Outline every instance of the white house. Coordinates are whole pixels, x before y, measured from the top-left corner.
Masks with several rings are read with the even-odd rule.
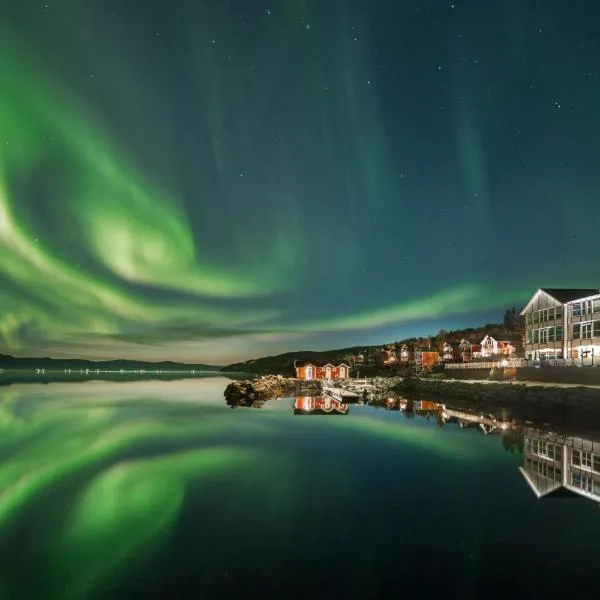
[[[481,342],[481,358],[488,358],[498,354],[498,341],[490,335],[486,335]]]

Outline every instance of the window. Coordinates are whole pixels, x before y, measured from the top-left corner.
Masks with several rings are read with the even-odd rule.
[[[593,326],[593,336],[596,337],[600,337],[600,321],[594,321]]]
[[[536,344],[539,342],[539,330],[537,329],[535,330],[533,330],[533,343]]]
[[[592,322],[588,322],[586,323],[581,323],[580,334],[581,339],[590,339],[592,336]]]
[[[536,475],[550,479],[554,481],[560,481],[562,473],[560,468],[555,467],[552,463],[541,461],[526,459],[526,466],[532,475]]]
[[[572,329],[572,338],[575,339],[580,339],[580,324],[573,324]]]
[[[528,330],[527,333],[527,342],[528,344],[532,344],[533,342],[533,332],[532,330]]]
[[[580,489],[585,492],[594,493],[594,482],[592,478],[584,474],[578,473],[572,473],[571,482],[573,486]]]
[[[585,301],[573,303],[572,308],[572,313],[573,317],[586,315],[592,313],[592,300],[587,300]]]
[[[531,452],[543,458],[546,458],[552,460],[560,460],[562,455],[562,448],[560,445],[549,442],[538,440],[532,440],[531,445]]]
[[[555,340],[558,341],[562,341],[563,337],[563,328],[560,326],[559,326],[555,328]]]
[[[526,324],[528,324],[528,325],[532,323],[532,313],[526,313],[525,318],[526,316]]]
[[[572,463],[574,466],[578,466],[583,469],[592,469],[592,453],[581,450],[573,450]]]
[[[539,332],[539,342],[542,343],[546,343],[548,340],[548,329],[540,329]]]
[[[594,453],[593,458],[593,469],[596,473],[600,473],[600,455]]]
[[[598,298],[593,300],[593,312],[596,313],[600,312],[600,298]]]

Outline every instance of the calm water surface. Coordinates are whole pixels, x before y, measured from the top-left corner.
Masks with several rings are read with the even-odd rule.
[[[506,598],[507,594],[554,597],[584,588],[596,595],[598,551],[600,547],[600,506],[595,500],[593,449],[579,456],[589,476],[568,475],[589,497],[563,494],[558,483],[568,450],[553,450],[541,432],[536,442],[508,432],[486,435],[477,427],[463,429],[450,422],[441,427],[439,418],[409,417],[400,411],[352,405],[345,414],[298,414],[292,398],[268,401],[259,409],[227,406],[223,398],[225,378],[166,382],[19,384],[0,388],[0,599],[124,598],[130,599],[275,597],[346,599],[424,597],[438,591],[445,598]],[[538,499],[535,493],[558,492]]]

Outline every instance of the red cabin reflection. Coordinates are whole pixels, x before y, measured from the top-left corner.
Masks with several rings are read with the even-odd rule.
[[[295,400],[294,407],[294,414],[347,414],[349,410],[349,406],[336,399],[328,397],[297,396]]]

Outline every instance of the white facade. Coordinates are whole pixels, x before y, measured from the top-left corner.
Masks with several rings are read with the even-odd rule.
[[[538,498],[557,492],[562,488],[600,503],[600,443],[578,438],[561,436],[532,429],[525,431],[524,466],[519,469]]]
[[[545,358],[550,359],[564,359],[577,361],[581,364],[600,364],[600,292],[571,299],[562,302],[544,289],[539,289],[521,313],[526,319],[526,328],[525,351],[526,358],[535,359]],[[561,290],[553,290],[559,297]]]
[[[493,338],[492,336],[486,335],[481,342],[481,358],[487,358],[498,354],[498,341]]]
[[[454,354],[453,347],[449,342],[445,342],[443,346],[442,352],[443,354],[443,358],[444,362],[450,362],[454,360]]]

